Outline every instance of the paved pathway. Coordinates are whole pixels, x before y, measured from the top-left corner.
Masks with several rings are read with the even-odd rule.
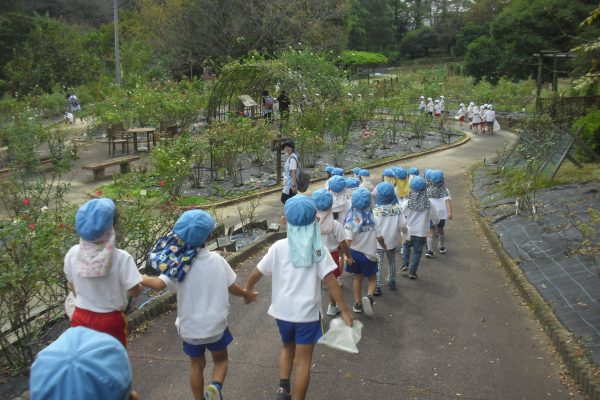
[[[476,137],[464,146],[418,159],[409,164],[420,167],[444,168],[454,200],[455,220],[448,224],[447,254],[431,260],[423,259],[417,282],[400,278],[398,290],[376,299],[374,318],[359,317],[365,325],[357,356],[317,346],[314,355],[312,380],[307,398],[315,400],[394,399],[559,399],[580,398],[578,394],[561,383],[560,363],[547,338],[528,310],[523,307],[485,241],[470,209],[471,198],[466,170],[475,162],[491,155],[510,137],[506,132],[492,137]],[[230,348],[230,368],[224,391],[227,400],[249,400],[272,399],[277,383],[277,364],[280,341],[274,322],[266,313],[270,297],[270,281],[265,277],[258,286],[260,301],[245,307],[238,298],[231,298],[230,327],[236,339]],[[159,318],[149,326],[148,331],[133,338],[129,348],[134,371],[134,385],[143,399],[191,399],[188,381],[188,361],[183,353],[173,324],[176,313],[171,312]],[[282,212],[277,195],[270,195],[261,205],[258,214],[274,222]],[[249,271],[259,259],[259,255],[240,267],[238,281],[243,283]],[[349,301],[351,276],[344,275],[344,293]],[[235,206],[224,213],[235,213]]]

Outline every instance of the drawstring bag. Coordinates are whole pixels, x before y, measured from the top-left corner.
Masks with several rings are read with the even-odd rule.
[[[352,327],[348,326],[342,318],[336,318],[331,321],[329,329],[318,341],[318,343],[334,349],[356,354],[358,353],[357,343],[361,340],[363,324],[359,321],[354,319]]]
[[[171,233],[159,239],[149,255],[149,260],[151,265],[156,271],[169,277],[176,279],[181,282],[189,271],[193,260],[197,253],[197,249],[184,243],[182,239],[172,232]]]

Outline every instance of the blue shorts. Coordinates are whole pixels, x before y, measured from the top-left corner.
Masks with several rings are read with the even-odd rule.
[[[446,220],[444,219],[440,219],[439,223],[437,225],[433,224],[433,223],[430,219],[430,229],[432,229],[436,226],[439,228],[443,228],[442,229],[446,226],[445,225]]]
[[[372,261],[368,259],[364,253],[360,252],[350,249],[350,253],[355,263],[346,265],[346,271],[353,274],[361,274],[368,277],[377,273],[378,272],[377,261]]]
[[[302,345],[315,344],[323,334],[323,330],[322,319],[320,318],[319,320],[311,322],[299,323],[290,322],[277,319],[276,320],[282,340],[283,344],[293,343]]]
[[[207,344],[195,345],[183,341],[183,349],[184,353],[190,357],[203,357],[207,348],[211,352],[217,352],[226,349],[231,342],[233,341],[233,337],[229,329],[230,328],[226,328],[222,336],[218,341],[211,343]]]

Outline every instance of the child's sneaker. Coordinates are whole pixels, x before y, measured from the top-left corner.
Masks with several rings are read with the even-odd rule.
[[[400,270],[402,272],[408,271],[408,264],[402,264]]]
[[[429,258],[433,258],[434,256],[434,254],[432,250],[428,250],[425,254],[426,257]]]
[[[443,254],[447,252],[445,251],[447,251],[445,247],[441,247],[437,250],[439,250],[439,253]]]
[[[388,288],[391,290],[396,290],[396,283],[395,281],[391,281],[389,282],[388,283]]]
[[[374,296],[381,296],[382,294],[382,288],[379,286],[378,285],[375,289],[374,294]]]
[[[222,397],[220,392],[218,388],[213,384],[209,384],[205,389],[204,394],[204,399],[207,400],[222,400]]]
[[[326,314],[329,316],[334,317],[338,314],[339,310],[339,308],[335,305],[329,304],[327,310]]]
[[[278,400],[291,400],[291,394],[287,392],[282,388],[279,388],[277,392],[276,391],[276,395],[275,399]]]
[[[365,315],[370,316],[374,315],[373,314],[373,310],[372,306],[373,304],[373,300],[371,296],[364,296],[362,299],[362,307],[364,310]]]
[[[355,303],[353,307],[353,311],[356,313],[362,313],[363,311],[363,305],[359,303]]]
[[[417,279],[417,274],[415,273],[410,273],[409,275],[409,279],[413,280]]]

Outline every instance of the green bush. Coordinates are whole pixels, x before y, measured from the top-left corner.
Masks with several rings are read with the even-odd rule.
[[[600,156],[600,109],[594,109],[586,114],[586,115],[574,121],[573,126],[573,130],[575,133],[579,129],[579,133],[578,137],[584,141],[589,146],[588,148]],[[584,161],[592,161],[592,157],[588,154],[577,149],[577,156]]]
[[[354,66],[369,65],[382,64],[388,62],[388,58],[384,54],[364,51],[350,50],[345,50],[341,52],[339,61],[346,68]]]

